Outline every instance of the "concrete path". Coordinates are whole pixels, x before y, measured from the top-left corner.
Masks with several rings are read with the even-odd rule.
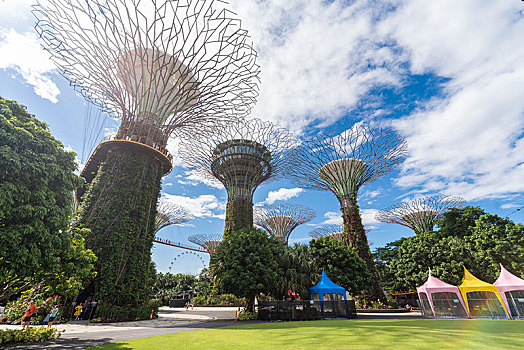
[[[8,347],[10,349],[83,349],[100,345],[166,334],[228,326],[238,325],[239,323],[234,321],[235,313],[237,308],[226,307],[214,308],[202,308],[196,307],[187,311],[183,308],[161,308],[158,319],[132,322],[92,324],[85,321],[71,321],[66,324],[55,325],[58,330],[65,331],[58,340],[44,343],[26,344]],[[20,326],[0,325],[0,329],[13,328],[20,328]]]

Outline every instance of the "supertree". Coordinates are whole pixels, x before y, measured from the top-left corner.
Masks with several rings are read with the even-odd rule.
[[[317,239],[320,238],[329,236],[340,241],[342,241],[344,236],[344,226],[342,225],[336,224],[332,224],[330,225],[329,225],[318,227],[312,230],[309,234],[312,237]]]
[[[160,230],[165,227],[172,225],[176,225],[181,224],[193,219],[195,217],[183,207],[179,205],[175,204],[164,199],[160,199],[157,204],[157,214],[155,218],[154,230],[155,234]]]
[[[370,272],[374,277],[372,285],[369,291],[369,298],[376,299],[384,299],[384,295],[380,287],[378,278],[357,203],[357,193],[361,186],[374,180],[388,173],[404,160],[407,150],[406,141],[391,129],[355,125],[351,128],[341,133],[321,133],[305,141],[290,154],[286,175],[294,183],[306,188],[331,191],[339,199],[342,215],[344,228],[343,243],[354,247],[357,255],[365,261]]]
[[[333,224],[329,225],[318,227],[313,230],[309,233],[310,236],[317,239],[322,237],[326,237],[328,236],[333,238],[342,242],[344,235],[344,226],[339,224]],[[369,228],[364,228],[367,235],[371,229]],[[368,246],[372,246],[374,242],[368,241]]]
[[[289,237],[292,232],[297,226],[310,221],[316,216],[316,212],[312,209],[304,205],[294,204],[280,203],[271,205],[267,204],[259,206],[255,206],[254,211],[254,224],[262,227],[271,235],[277,238],[285,245],[287,245]]]
[[[434,196],[423,197],[400,203],[393,205],[381,211],[377,212],[376,219],[382,222],[399,224],[409,227],[417,234],[432,231],[436,222],[448,211],[453,208],[462,208],[465,202],[463,198],[455,196],[449,196],[438,195]]]
[[[98,145],[81,174],[90,185],[82,197],[83,188],[76,195],[82,198],[81,210],[74,224],[91,228],[85,244],[97,254],[97,276],[86,292],[105,302],[115,305],[140,305],[148,298],[154,279],[154,267],[150,258],[154,235],[157,200],[160,192],[162,176],[170,171],[172,164],[165,145],[170,137],[205,133],[218,124],[248,115],[257,97],[258,70],[255,53],[239,20],[225,8],[224,2],[211,0],[47,0],[34,6],[34,13],[38,20],[36,27],[43,43],[62,73],[85,98],[122,122],[115,137]]]
[[[281,176],[286,154],[294,145],[294,140],[289,132],[275,126],[269,122],[264,122],[257,119],[237,121],[209,137],[202,138],[198,141],[188,140],[183,140],[180,156],[187,166],[203,176],[215,181],[219,181],[224,185],[228,195],[228,200],[226,210],[224,237],[230,233],[253,225],[253,194],[260,184]]]
[[[189,241],[198,245],[207,250],[210,254],[214,253],[222,241],[222,234],[219,233],[215,234],[198,234],[188,237]]]

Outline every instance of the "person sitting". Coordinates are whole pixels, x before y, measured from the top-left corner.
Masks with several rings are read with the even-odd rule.
[[[34,302],[35,301],[30,301],[29,305],[26,310],[23,316],[21,324],[24,330],[30,324],[32,316],[33,316],[35,311],[36,311],[37,307]]]

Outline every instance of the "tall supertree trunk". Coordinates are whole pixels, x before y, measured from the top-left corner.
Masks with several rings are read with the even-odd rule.
[[[239,230],[253,226],[253,204],[251,198],[236,198],[234,199],[228,199],[226,210],[225,222],[224,237],[225,237],[231,233]]]
[[[354,248],[356,253],[365,263],[372,278],[371,288],[368,292],[371,299],[385,301],[386,299],[381,287],[372,254],[371,253],[366,235],[360,214],[356,195],[351,196],[353,197],[340,199],[341,208],[344,228],[343,243]]]
[[[115,305],[138,306],[148,300],[151,288],[154,283],[154,268],[151,258],[151,250],[154,236],[156,209],[157,202],[160,192],[163,171],[161,163],[151,155],[144,152],[134,152],[124,147],[115,148],[108,152],[106,159],[101,165],[84,198],[79,216],[75,220],[74,226],[88,227],[91,231],[86,241],[87,247],[92,249],[98,258],[97,265],[97,276],[95,282],[96,297],[103,302]]]

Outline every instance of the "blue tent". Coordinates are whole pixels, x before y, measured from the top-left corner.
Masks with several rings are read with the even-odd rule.
[[[336,284],[330,280],[323,269],[321,277],[318,283],[314,286],[308,289],[310,296],[314,293],[319,294],[319,300],[322,301],[324,300],[324,294],[334,293],[343,295],[344,300],[346,300],[346,292],[344,288]]]

